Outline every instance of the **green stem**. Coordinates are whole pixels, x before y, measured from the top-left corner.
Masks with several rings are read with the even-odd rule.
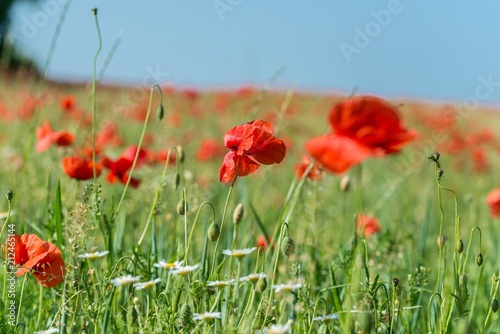
[[[212,213],[212,221],[215,221],[215,210],[213,206],[210,202],[206,201],[202,203],[201,203],[191,229],[189,237],[185,251],[184,262],[184,264],[187,264],[187,259],[194,231],[197,222],[199,218],[200,213],[202,209],[205,205],[209,205],[211,209]]]
[[[92,107],[92,139],[92,151],[93,173],[93,180],[96,184],[97,174],[96,159],[95,136],[96,114],[97,105],[96,100],[97,73],[97,60],[98,56],[101,51],[102,47],[102,38],[98,20],[97,8],[93,8],[93,12],[95,19],[95,24],[97,29],[99,46],[94,58],[93,67],[93,74],[92,97],[93,102]]]

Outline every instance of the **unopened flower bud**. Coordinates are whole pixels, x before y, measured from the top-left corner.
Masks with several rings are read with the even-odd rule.
[[[493,313],[496,313],[498,311],[499,307],[499,303],[497,298],[494,298],[491,304],[491,309]]]
[[[178,202],[177,207],[177,211],[179,215],[184,215],[186,212],[187,208],[187,204],[185,200],[183,199],[182,199]]]
[[[184,162],[185,157],[184,152],[184,151],[181,145],[177,145],[179,146],[176,146],[177,153],[177,157],[180,163]]]
[[[214,242],[219,238],[220,234],[220,228],[218,224],[214,222],[212,222],[209,227],[207,233],[208,239]]]
[[[256,287],[258,291],[262,293],[263,292],[267,289],[268,284],[267,282],[267,278],[263,277],[261,277],[257,282]]]
[[[439,248],[440,248],[444,247],[445,243],[446,243],[447,239],[444,235],[440,235],[442,236],[438,236],[437,243]]]
[[[174,190],[177,190],[180,184],[181,178],[180,173],[176,172],[174,178]]]
[[[348,175],[346,175],[342,177],[340,181],[340,190],[344,192],[348,191],[350,187],[350,179]]]
[[[476,256],[476,257],[475,261],[478,267],[480,267],[483,263],[483,256],[481,252],[479,252]]]
[[[462,240],[460,237],[457,241],[455,249],[458,254],[459,252],[459,254],[463,252],[464,245]]]
[[[393,277],[392,282],[395,289],[397,287],[399,283],[399,279],[398,278],[394,278]]]
[[[140,300],[139,299],[138,297],[134,297],[133,299],[133,303],[134,305],[138,305]]]
[[[284,256],[288,258],[295,253],[295,243],[292,238],[288,237],[284,237],[281,244],[281,251]]]
[[[439,178],[440,180],[443,175],[444,173],[444,170],[440,168],[438,168],[437,171],[438,180]]]
[[[157,117],[158,121],[161,121],[163,119],[164,115],[164,108],[162,104],[160,104],[157,109]]]
[[[236,225],[240,223],[243,217],[244,213],[244,207],[242,203],[239,203],[236,207],[233,212],[233,223]]]
[[[459,276],[459,285],[464,288],[467,287],[468,280],[468,276],[465,274]]]

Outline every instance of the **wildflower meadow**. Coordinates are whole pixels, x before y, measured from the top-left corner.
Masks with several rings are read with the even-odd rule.
[[[500,282],[500,178],[500,116],[494,109],[470,107],[467,103],[439,104],[402,100],[389,100],[369,95],[320,94],[246,86],[220,90],[204,90],[158,82],[147,88],[103,85],[97,73],[89,85],[54,82],[21,69],[2,69],[0,97],[0,185],[4,194],[0,200],[2,249],[0,333],[465,333],[500,333],[498,290]],[[107,57],[96,46],[96,59]],[[105,70],[94,65],[94,73]]]

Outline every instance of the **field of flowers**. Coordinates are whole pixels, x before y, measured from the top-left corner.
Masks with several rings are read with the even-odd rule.
[[[100,85],[78,85],[50,82],[22,73],[5,71],[0,78],[0,184],[5,196],[0,202],[2,251],[0,333],[479,333],[500,333],[498,294],[500,279],[500,233],[499,112],[458,104],[435,104],[405,101],[388,101],[372,96],[321,95],[294,91],[280,92],[248,86],[211,92],[165,84],[135,88]]]

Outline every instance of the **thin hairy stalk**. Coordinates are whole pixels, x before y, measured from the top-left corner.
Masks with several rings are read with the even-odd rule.
[[[201,204],[198,210],[194,221],[192,226],[187,244],[185,251],[184,262],[184,264],[187,264],[187,259],[191,244],[192,239],[196,224],[199,218],[202,208],[206,205],[207,205],[211,208],[212,216],[212,221],[215,221],[215,210],[213,206],[210,202],[206,201],[202,203]]]
[[[97,112],[96,89],[97,85],[97,60],[100,53],[102,49],[102,39],[97,12],[98,14],[97,8],[93,8],[93,12],[98,36],[98,41],[99,45],[94,57],[93,68],[93,73],[92,96],[92,126],[91,139],[92,151],[93,173],[93,180],[96,184],[97,174],[96,158],[95,137],[96,114]]]

